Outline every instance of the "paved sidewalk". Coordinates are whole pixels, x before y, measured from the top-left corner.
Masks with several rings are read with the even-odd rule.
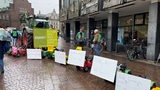
[[[45,59],[41,60],[27,60],[26,57],[14,57],[6,55],[4,61],[5,59],[5,70],[4,75],[0,75],[0,90],[115,90],[113,84],[105,81],[102,79],[92,75],[88,72],[86,73],[82,71],[77,71],[75,67],[76,66],[68,65],[66,66],[55,63],[54,61]],[[111,58],[119,61],[119,63],[126,63],[128,66],[128,68],[132,69],[132,73],[135,75],[144,75],[153,80],[157,82],[160,87],[160,66],[146,63],[137,61],[128,61],[126,57],[122,55],[118,55],[115,53],[110,53],[106,52],[108,53],[103,53],[102,56],[105,57]],[[66,53],[68,53],[69,48],[76,49],[71,44],[67,43],[61,38],[59,38],[59,46],[57,47],[65,49]]]

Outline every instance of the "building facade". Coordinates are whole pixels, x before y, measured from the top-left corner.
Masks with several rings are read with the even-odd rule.
[[[14,27],[19,28],[21,24],[20,21],[20,19],[21,15],[25,13],[25,14],[30,15],[34,15],[34,10],[31,6],[31,3],[28,2],[28,0],[1,0],[0,3],[1,1],[0,6],[0,26],[5,28],[5,27],[9,26],[10,27]]]
[[[64,29],[66,35],[65,35],[69,40],[73,39],[81,27],[84,27],[87,34],[87,38],[91,38],[90,36],[92,31],[97,28],[101,31],[102,36],[107,42],[107,51],[114,51],[117,49],[117,45],[119,44],[124,45],[124,46],[129,44],[133,45],[134,39],[141,41],[141,40],[145,40],[147,49],[147,59],[154,60],[156,60],[160,51],[160,38],[158,37],[160,33],[160,0],[60,0],[60,20],[63,26],[61,29]]]
[[[51,28],[57,28],[55,29],[59,30],[59,16],[56,12],[54,8],[53,11],[50,16],[49,19],[49,23]]]

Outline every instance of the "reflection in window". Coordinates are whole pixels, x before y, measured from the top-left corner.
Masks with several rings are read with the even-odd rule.
[[[133,25],[133,16],[126,16],[128,17],[123,17],[119,18],[119,26],[126,26]]]
[[[135,15],[135,25],[144,24],[144,14],[139,14],[141,15]]]

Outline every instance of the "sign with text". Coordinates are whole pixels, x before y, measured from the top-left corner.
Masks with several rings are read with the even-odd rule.
[[[121,72],[117,72],[116,83],[116,85],[115,90],[150,90],[150,88],[151,80],[135,76],[127,74]]]
[[[58,44],[57,30],[56,29],[52,29],[40,28],[35,28],[33,29],[34,31],[33,35],[34,33],[33,37],[34,35],[34,48],[38,48],[52,46],[57,46]]]
[[[57,51],[55,51],[55,62],[66,65],[66,56],[65,52]]]
[[[92,67],[91,70],[90,74],[91,72],[91,74],[99,77],[109,81],[112,82],[114,82],[116,71],[118,61],[107,58],[105,58],[98,56],[94,56],[93,61]]]
[[[69,52],[68,63],[69,64],[77,66],[84,66],[85,59],[86,51],[72,50],[70,48]]]
[[[39,49],[27,49],[27,59],[42,59],[41,50]]]

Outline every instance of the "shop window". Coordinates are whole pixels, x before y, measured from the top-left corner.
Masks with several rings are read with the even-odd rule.
[[[145,14],[138,14],[136,15],[135,16],[135,20],[134,24],[137,25],[144,25],[145,20],[144,22],[145,18]]]
[[[143,39],[146,43],[147,41],[147,40],[148,26],[146,25],[142,25],[144,26],[135,26],[134,34],[133,35],[134,39],[135,39],[139,42],[141,42]]]
[[[132,38],[132,27],[128,26],[130,27],[119,27],[118,30],[118,39],[117,43],[126,44],[131,44]]]
[[[125,16],[127,17],[123,17],[119,18],[119,26],[129,26],[133,25],[133,20],[134,22],[133,17],[134,16]]]
[[[145,24],[148,25],[149,18],[149,14],[147,13],[145,16]]]

